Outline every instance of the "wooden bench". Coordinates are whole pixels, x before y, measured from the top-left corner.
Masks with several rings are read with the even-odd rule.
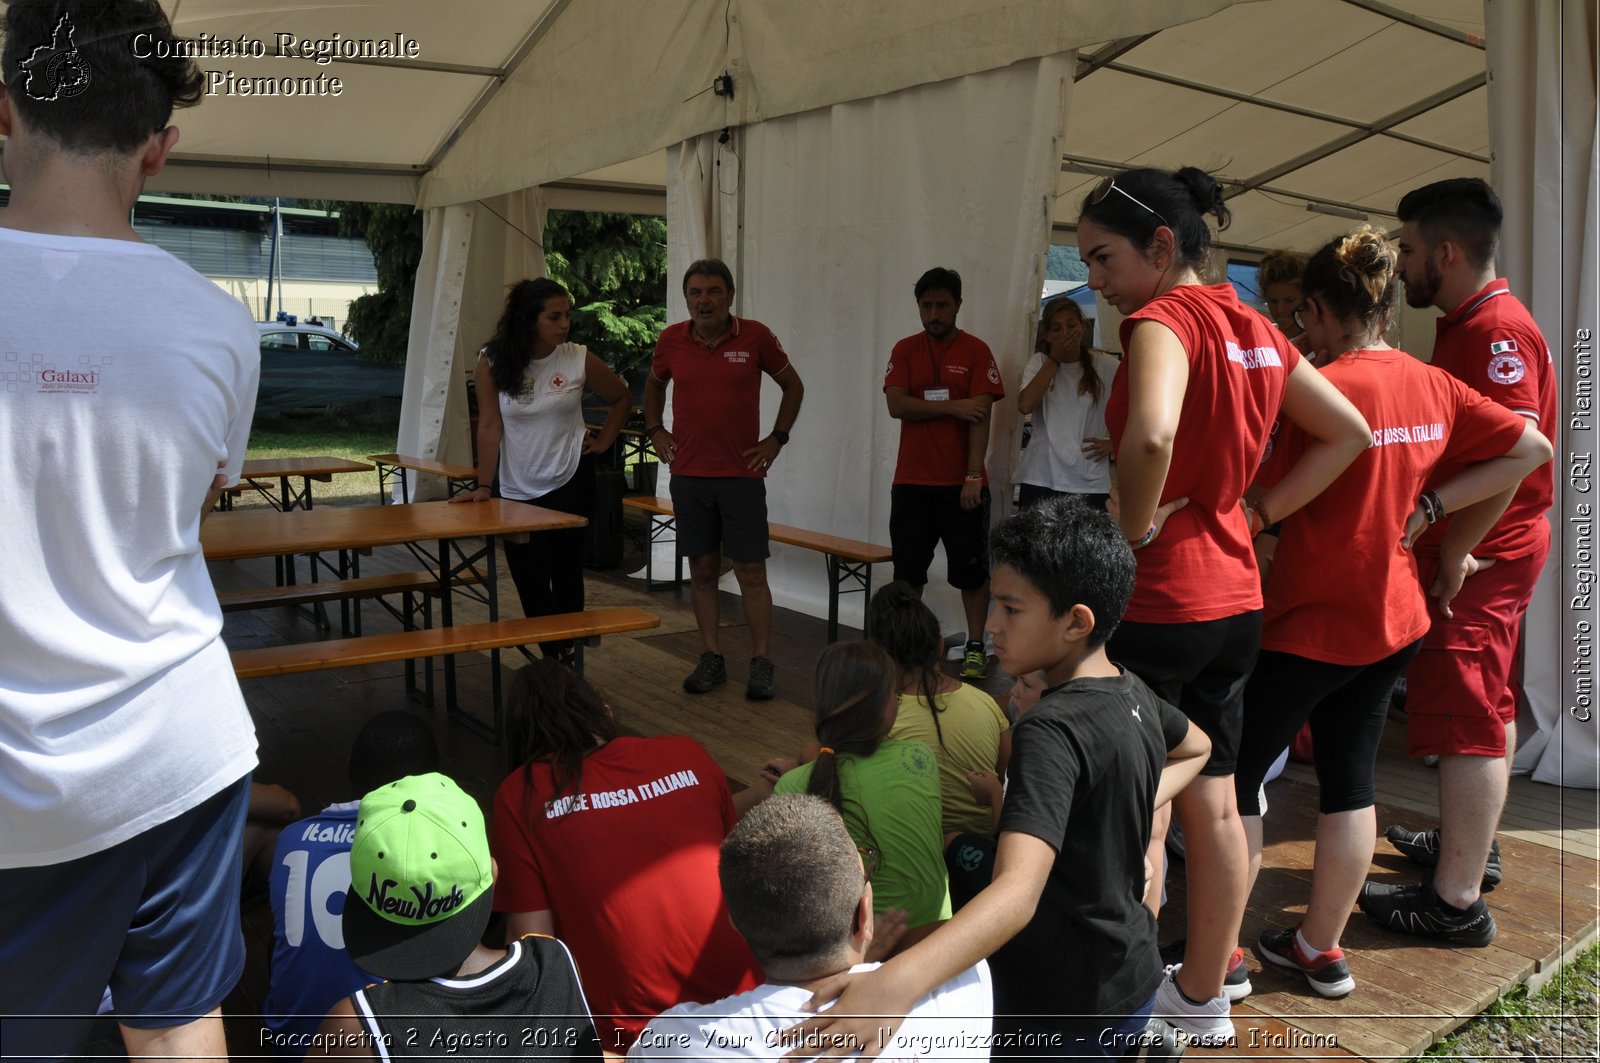
[[[478,486],[476,469],[472,466],[451,464],[395,453],[368,455],[368,459],[376,466],[379,476],[380,503],[387,503],[392,497],[392,484],[397,481],[401,484],[402,503],[409,503],[409,485],[405,475],[406,470],[425,474],[441,476],[446,479],[448,496],[452,497],[459,492],[473,490]]]
[[[854,593],[857,589],[870,601],[871,565],[892,561],[892,550],[885,546],[769,522],[769,540],[823,553],[829,577],[828,620],[828,642],[837,641],[839,599],[840,593]],[[652,523],[646,551],[646,584],[653,586],[653,545],[671,533],[676,544],[674,508],[670,497],[625,497],[623,505],[649,513]],[[680,585],[683,555],[677,551],[672,586]],[[846,580],[855,582],[855,587],[845,588]]]
[[[366,577],[359,576],[277,586],[218,591],[218,600],[224,613],[282,606],[287,607],[320,606],[333,602],[341,603],[341,633],[347,637],[362,634],[359,609],[352,615],[347,603],[374,598],[402,622],[409,625],[419,612],[413,596],[422,595],[420,614],[426,627],[432,624],[427,600],[440,595],[440,582],[437,572],[413,571]],[[475,572],[463,572],[451,580],[452,589],[483,583],[483,576]],[[385,595],[404,595],[400,609],[382,599]],[[323,630],[330,628],[326,616],[314,611],[312,617]]]
[[[594,640],[604,635],[655,628],[661,623],[658,616],[633,607],[613,607],[582,612],[529,618],[508,619],[465,625],[410,630],[374,635],[235,650],[230,655],[238,679],[256,678],[411,660],[565,640]],[[492,730],[486,730],[478,720],[463,713],[453,713],[459,721],[498,743],[503,732],[497,661],[492,680],[494,688]]]

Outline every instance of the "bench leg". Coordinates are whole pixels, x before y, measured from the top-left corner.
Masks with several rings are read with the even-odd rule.
[[[831,644],[838,640],[838,620],[841,573],[838,556],[828,553],[825,557],[825,566],[829,577],[827,642]]]

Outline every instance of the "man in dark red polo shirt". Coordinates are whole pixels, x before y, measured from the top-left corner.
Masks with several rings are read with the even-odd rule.
[[[746,697],[759,701],[774,697],[774,665],[769,656],[772,603],[764,563],[769,554],[764,478],[788,440],[803,399],[803,383],[775,335],[760,322],[731,315],[734,285],[730,269],[718,259],[692,262],[682,284],[690,319],[667,327],[658,339],[644,396],[645,433],[660,459],[672,467],[671,490],[681,550],[690,559],[692,603],[703,646],[702,658],[683,684],[688,692],[703,693],[726,681],[726,667],[720,650],[718,582],[724,553],[732,562],[753,644]],[[783,392],[772,433],[760,436],[761,373],[771,375]],[[673,381],[673,431],[662,426],[668,381]]]
[[[1359,900],[1364,912],[1393,929],[1436,937],[1455,945],[1486,946],[1495,936],[1495,923],[1479,895],[1500,881],[1501,867],[1494,837],[1505,799],[1515,743],[1516,694],[1512,675],[1520,625],[1550,548],[1553,469],[1548,462],[1523,479],[1507,507],[1458,572],[1438,572],[1440,547],[1454,523],[1466,535],[1476,511],[1501,501],[1493,498],[1436,523],[1416,545],[1421,580],[1438,602],[1423,649],[1408,671],[1408,755],[1439,757],[1440,827],[1422,832],[1391,825],[1385,833],[1398,850],[1434,871],[1416,886],[1366,885]],[[1402,226],[1398,264],[1410,306],[1442,309],[1432,362],[1528,421],[1554,441],[1558,427],[1552,357],[1535,321],[1493,270],[1502,213],[1497,193],[1481,179],[1451,179],[1407,192],[1397,207]],[[1434,478],[1441,481],[1459,470],[1440,466]]]
[[[988,672],[982,637],[989,603],[987,531],[989,515],[989,495],[985,469],[990,407],[1005,391],[989,346],[955,325],[961,304],[962,282],[956,271],[936,266],[922,275],[913,288],[924,330],[894,344],[883,387],[890,416],[901,421],[900,443],[891,496],[890,532],[895,578],[920,589],[925,585],[936,545],[942,541],[947,555],[947,580],[961,592],[968,632],[962,677],[981,680]]]

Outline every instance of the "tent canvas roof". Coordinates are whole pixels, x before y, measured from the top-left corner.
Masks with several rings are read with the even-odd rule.
[[[338,76],[345,86],[340,97],[214,95],[177,119],[184,133],[173,163],[150,188],[439,203],[493,195],[534,184],[557,185],[550,204],[662,211],[666,145],[696,133],[958,74],[1079,44],[1079,60],[1057,197],[1056,223],[1069,225],[1083,194],[1102,173],[1129,165],[1202,165],[1232,181],[1234,222],[1223,240],[1234,247],[1311,246],[1348,226],[1350,218],[1307,212],[1307,200],[1360,211],[1387,225],[1400,191],[1443,176],[1488,176],[1489,142],[1482,0],[1288,0],[1101,3],[1091,0],[949,0],[931,17],[925,5],[883,0],[872,17],[750,0],[696,0],[644,7],[629,0],[465,0],[452,6],[416,0],[279,9],[233,0],[167,0],[180,34],[263,41],[270,53],[285,32],[302,39],[415,40],[416,59],[203,58],[200,65],[244,78]],[[710,79],[727,69],[735,76],[734,100],[714,96]]]

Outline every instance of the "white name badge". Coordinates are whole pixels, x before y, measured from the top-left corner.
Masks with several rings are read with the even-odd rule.
[[[950,390],[947,388],[931,388],[924,390],[922,396],[925,401],[948,401],[950,398]]]

